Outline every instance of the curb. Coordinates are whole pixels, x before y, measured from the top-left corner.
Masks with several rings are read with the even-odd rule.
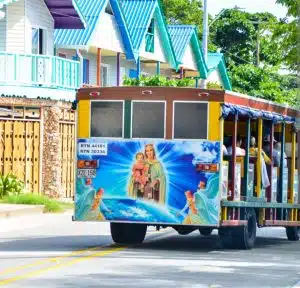
[[[0,215],[0,219],[4,219],[21,216],[39,214],[43,214],[44,209],[44,205],[3,205],[5,207],[1,207],[2,205],[0,205]]]

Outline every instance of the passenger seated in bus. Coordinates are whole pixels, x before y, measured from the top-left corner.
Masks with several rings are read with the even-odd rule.
[[[281,151],[281,144],[282,143],[278,142],[274,145],[274,149],[275,153],[277,153],[279,159],[279,163],[278,167],[280,167]],[[284,153],[284,158],[283,167],[285,168],[289,167],[287,165],[287,156],[285,152]]]
[[[246,154],[244,149],[242,147],[241,149],[242,143],[242,139],[240,135],[237,135],[236,150],[236,156],[245,156],[245,154]],[[227,149],[228,155],[232,155],[232,146],[229,146]]]
[[[261,165],[262,173],[262,182],[263,188],[268,188],[270,185],[270,183],[266,166],[266,164],[271,165],[272,163],[271,159],[267,156],[265,152],[262,149],[262,161]],[[254,156],[257,157],[258,155],[258,149],[256,146],[256,139],[253,135],[250,140],[250,148],[249,152],[250,156]]]
[[[277,150],[273,148],[272,158],[273,162],[273,166],[276,167],[280,167],[280,154]],[[264,152],[270,155],[270,135],[268,135],[264,140],[264,146],[263,148]],[[274,145],[276,145],[277,142],[274,137],[273,140]]]

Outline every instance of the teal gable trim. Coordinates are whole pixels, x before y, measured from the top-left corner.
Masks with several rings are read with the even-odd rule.
[[[163,15],[161,6],[159,0],[119,0],[121,8],[125,18],[131,40],[134,55],[136,56],[135,60],[137,63],[137,56],[140,54],[142,43],[146,36],[148,28],[151,23],[153,16],[157,21],[158,28],[163,45],[163,48],[166,54],[168,62],[172,68],[177,70],[178,68],[170,36],[167,27],[166,21]]]
[[[169,25],[168,28],[171,38],[175,52],[176,60],[178,64],[183,64],[183,57],[189,43],[191,43],[193,51],[194,52],[198,70],[201,78],[206,79],[208,75],[208,68],[205,62],[203,53],[198,36],[197,30],[196,26],[192,25]]]
[[[232,86],[227,70],[225,62],[224,55],[221,53],[208,53],[208,57],[207,64],[209,71],[208,70],[208,75],[212,72],[218,69],[219,69],[223,83],[224,89],[230,91],[232,91]]]
[[[138,54],[134,52],[133,46],[126,22],[125,18],[119,3],[119,0],[110,0],[110,3],[120,31],[124,46],[125,46],[126,56],[127,59],[130,60],[134,59],[137,62]]]
[[[193,50],[196,56],[197,65],[200,76],[201,77],[204,79],[206,79],[208,75],[208,68],[205,62],[204,56],[202,50],[198,37],[198,35],[195,30],[194,31],[191,38]]]
[[[174,49],[168,29],[167,23],[162,11],[162,9],[160,1],[158,0],[158,6],[156,10],[157,19],[158,25],[158,29],[161,33],[161,37],[164,49],[165,49],[168,62],[172,68],[176,70],[177,71],[179,70],[179,66],[177,61],[176,60],[175,52]]]

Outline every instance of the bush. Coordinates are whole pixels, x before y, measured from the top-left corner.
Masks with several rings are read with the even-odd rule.
[[[19,179],[14,175],[10,173],[6,175],[0,175],[0,198],[4,197],[5,196],[17,195],[25,192],[25,186],[24,182]]]
[[[66,209],[73,208],[73,204],[67,203],[62,203],[55,200],[49,199],[48,197],[40,195],[32,194],[22,194],[18,195],[13,195],[2,197],[4,198],[0,201],[3,203],[14,204],[35,205],[45,205],[44,212],[50,212],[55,213],[62,212]]]

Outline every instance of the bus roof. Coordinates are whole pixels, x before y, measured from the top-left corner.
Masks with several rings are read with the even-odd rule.
[[[111,99],[118,100],[143,100],[147,101],[152,100],[189,101],[204,101],[209,102],[213,101],[223,103],[229,107],[235,107],[248,108],[265,112],[269,114],[272,113],[284,116],[292,117],[291,121],[295,122],[294,118],[300,118],[300,110],[289,106],[258,98],[230,91],[194,88],[168,87],[146,87],[144,86],[140,87],[127,86],[123,87],[104,87],[82,88],[78,90],[77,96],[77,100],[98,100],[102,99],[107,100]]]

